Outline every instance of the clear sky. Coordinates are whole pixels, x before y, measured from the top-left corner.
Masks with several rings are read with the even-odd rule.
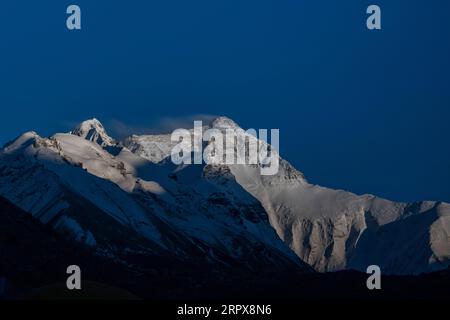
[[[3,0],[0,5],[0,144],[25,131],[34,130],[43,135],[69,130],[73,124],[86,118],[97,117],[115,134],[122,134],[131,128],[143,132],[148,128],[195,115],[227,115],[244,127],[281,129],[281,154],[302,171],[311,182],[360,193],[371,193],[396,200],[450,200],[450,2],[446,0],[375,1],[297,0],[169,0],[159,1],[147,0],[109,1],[103,0],[39,1]],[[66,6],[77,3],[82,9],[82,31],[70,32],[65,28]],[[377,3],[382,9],[382,31],[370,32],[365,27],[367,5]]]

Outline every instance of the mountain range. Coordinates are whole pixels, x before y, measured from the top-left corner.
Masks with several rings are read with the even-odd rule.
[[[261,175],[258,165],[231,164],[175,165],[169,160],[173,144],[170,134],[132,136],[120,141],[110,137],[102,124],[96,118],[83,122],[70,132],[43,138],[34,132],[27,132],[4,146],[0,152],[0,197],[9,204],[30,215],[52,233],[101,259],[143,274],[157,272],[170,265],[191,270],[207,270],[219,278],[230,271],[256,274],[292,272],[306,274],[352,270],[365,272],[369,265],[378,265],[385,275],[413,275],[446,269],[450,264],[450,204],[430,201],[399,203],[368,195],[358,195],[342,190],[335,190],[311,184],[302,173],[280,157],[278,174],[271,176]],[[203,129],[241,130],[234,120],[219,116]]]

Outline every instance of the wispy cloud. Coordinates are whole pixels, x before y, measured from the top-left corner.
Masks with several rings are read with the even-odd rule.
[[[181,117],[164,117],[158,118],[146,125],[138,125],[125,123],[122,121],[116,119],[109,121],[106,125],[112,135],[117,138],[121,139],[134,134],[140,135],[147,134],[156,134],[169,133],[179,128],[184,128],[189,129],[193,128],[194,122],[200,120],[204,122],[204,124],[208,124],[219,116],[216,115],[204,114],[195,114]]]

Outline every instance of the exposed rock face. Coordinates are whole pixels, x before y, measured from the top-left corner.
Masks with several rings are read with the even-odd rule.
[[[93,118],[94,119],[87,120],[78,125],[71,133],[71,134],[79,136],[89,141],[94,142],[102,146],[102,147],[113,146],[116,144],[115,140],[108,135],[105,129],[101,123],[97,119]]]

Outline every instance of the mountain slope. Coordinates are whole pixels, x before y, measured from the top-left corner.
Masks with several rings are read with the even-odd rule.
[[[279,172],[273,176],[261,176],[260,166],[250,165],[223,165],[222,170],[261,203],[268,215],[270,223],[282,240],[303,260],[320,272],[348,269],[366,270],[368,265],[378,264],[386,274],[413,274],[446,268],[449,264],[450,254],[450,205],[437,202],[397,203],[370,195],[359,196],[342,190],[334,190],[310,184],[303,175],[279,156]],[[134,150],[139,150],[138,154],[153,162],[154,158],[148,156],[147,146],[152,145],[152,135],[139,138],[134,136]],[[210,124],[209,128],[239,132],[241,128],[233,121],[225,117],[219,117]],[[265,143],[245,133],[249,145],[267,146]],[[164,138],[158,137],[158,143],[167,143],[161,150],[170,150],[170,135]],[[164,156],[169,157],[171,152],[167,152]]]
[[[426,272],[448,267],[450,255],[450,204],[434,202],[397,203],[369,195],[358,196],[346,191],[325,188],[308,183],[302,174],[280,157],[280,170],[275,176],[262,176],[256,166],[231,165],[230,170],[240,185],[261,202],[269,216],[272,225],[280,237],[303,260],[319,271],[334,271],[350,268],[365,271],[368,265],[378,264],[386,274],[408,274]],[[235,126],[227,126],[228,129],[235,129]]]
[[[161,170],[148,161],[133,154],[124,147],[116,158],[96,143],[72,134],[58,134],[47,140],[31,132],[23,135],[5,147],[0,154],[0,194],[45,223],[71,238],[95,248],[101,255],[118,256],[123,250],[146,255],[170,255],[174,259],[225,267],[258,270],[275,268],[310,271],[281,241],[265,219],[266,214],[257,201],[241,190],[240,194],[246,195],[244,202],[214,204],[209,194],[196,193],[193,188],[181,186],[166,175],[162,181],[168,190],[149,178],[155,173],[160,177]],[[211,184],[203,189],[215,190]],[[249,215],[260,215],[258,220]],[[191,203],[189,210],[184,202]],[[221,197],[217,192],[215,200]]]
[[[77,221],[64,213],[76,203],[82,202],[92,204],[103,214],[116,223],[137,232],[152,241],[159,242],[160,236],[149,220],[146,211],[137,204],[117,186],[107,180],[97,178],[84,170],[81,165],[64,154],[59,143],[56,139],[44,139],[31,132],[23,135],[0,152],[0,193],[22,209],[31,213],[44,223],[49,223],[57,227],[68,227],[78,233],[75,237],[84,238],[95,244],[95,238],[89,230],[84,231]],[[82,138],[76,138],[84,142]]]
[[[147,255],[162,255],[197,264],[252,270],[289,269],[310,272],[304,262],[321,272],[354,269],[364,272],[369,265],[378,264],[386,274],[414,274],[447,268],[450,260],[450,204],[435,202],[397,203],[370,195],[359,196],[342,190],[334,190],[310,184],[303,175],[272,150],[279,164],[278,173],[272,176],[261,175],[261,165],[174,165],[170,160],[170,152],[174,144],[169,135],[133,136],[119,144],[109,137],[101,123],[94,119],[85,121],[69,134],[57,134],[50,138],[42,138],[33,132],[27,133],[5,146],[0,153],[0,194],[21,208],[68,237],[96,249],[99,254],[117,256],[124,251]],[[202,129],[234,130],[241,136],[243,131],[231,118],[219,117]],[[248,146],[268,147],[266,143],[244,133]],[[209,140],[205,146],[217,143]]]
[[[144,135],[140,136],[134,135],[129,137],[121,143],[132,152],[137,155],[147,159],[155,163],[161,162],[164,159],[170,154],[172,147],[176,144],[171,142],[170,135]]]
[[[367,275],[349,271],[335,273],[319,274],[280,273],[275,270],[272,274],[262,275],[258,273],[244,274],[233,272],[222,274],[213,273],[209,268],[194,269],[182,263],[161,264],[161,257],[154,257],[147,263],[152,267],[146,270],[140,270],[133,266],[126,266],[117,261],[99,257],[56,234],[26,213],[0,197],[0,298],[13,299],[21,298],[32,299],[127,299],[136,297],[160,300],[207,299],[258,299],[307,301],[311,304],[311,299],[365,299],[375,298],[400,299],[447,299],[450,295],[450,284],[449,270],[418,277],[383,277],[383,290],[378,292],[368,291],[364,286]],[[67,276],[65,272],[68,263],[80,265],[83,277],[83,290],[76,292],[67,290],[65,284]],[[127,289],[133,296],[120,288]]]

